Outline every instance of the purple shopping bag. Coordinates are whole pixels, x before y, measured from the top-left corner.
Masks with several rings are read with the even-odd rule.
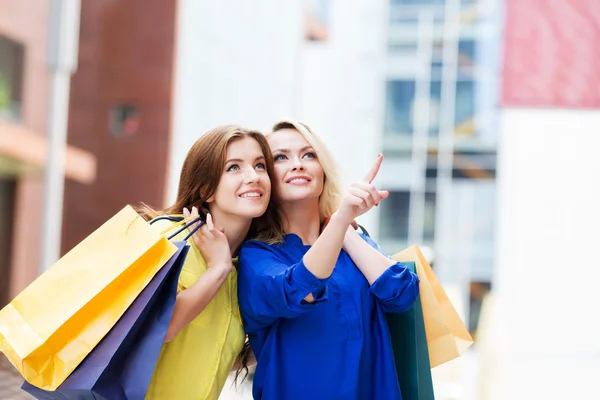
[[[176,298],[178,278],[189,248],[184,242],[173,242],[178,248],[178,252],[168,261],[104,338],[65,381],[54,391],[46,391],[24,382],[21,388],[38,399],[59,400],[143,400],[149,386],[170,322]]]

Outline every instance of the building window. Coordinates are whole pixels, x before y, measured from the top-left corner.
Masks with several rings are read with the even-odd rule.
[[[410,205],[410,199],[411,195],[410,191],[391,191],[389,196],[386,200],[381,202],[380,221],[380,236],[385,240],[390,241],[406,241],[408,238]],[[423,238],[425,242],[430,242],[434,239],[435,221],[435,202],[436,198],[435,193],[429,192],[425,194],[425,206],[423,230]]]
[[[411,136],[414,128],[415,98],[415,80],[396,80],[387,82],[386,90],[385,133],[389,135],[398,135]],[[471,135],[475,134],[473,120],[475,110],[474,97],[475,86],[473,81],[457,81],[456,86],[455,123],[456,132]],[[439,118],[442,82],[438,80],[430,83],[429,124],[429,130],[430,136],[437,136],[439,129]]]
[[[22,45],[4,36],[0,36],[0,119],[16,122],[21,121],[22,86],[24,49]]]
[[[408,235],[408,219],[410,196],[410,192],[406,191],[391,191],[388,198],[381,202],[380,219],[380,236],[384,238],[405,240]]]
[[[110,129],[113,135],[119,137],[126,137],[133,136],[138,133],[140,126],[140,113],[137,107],[132,105],[117,105],[111,110],[110,119]]]

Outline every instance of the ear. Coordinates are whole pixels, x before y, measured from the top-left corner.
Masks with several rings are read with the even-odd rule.
[[[210,203],[214,202],[215,196],[214,192],[213,195],[203,202],[206,203]],[[199,189],[198,194],[200,199],[202,199],[204,197],[202,192]]]

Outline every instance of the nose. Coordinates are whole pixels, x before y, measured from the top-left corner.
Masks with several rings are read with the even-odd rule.
[[[248,168],[246,173],[245,176],[245,182],[246,184],[258,182],[259,178],[259,176],[257,172],[254,168],[250,167],[252,168]]]
[[[292,171],[303,170],[304,168],[303,164],[300,158],[296,157],[293,161]]]

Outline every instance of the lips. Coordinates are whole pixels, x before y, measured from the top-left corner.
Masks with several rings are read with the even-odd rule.
[[[263,197],[263,195],[264,195],[262,191],[257,189],[252,189],[254,190],[249,190],[242,193],[237,196],[241,198],[255,199]]]
[[[288,178],[285,182],[285,183],[292,184],[302,184],[306,183],[311,182],[311,178],[307,176],[301,175],[297,175],[299,176],[295,176]]]

